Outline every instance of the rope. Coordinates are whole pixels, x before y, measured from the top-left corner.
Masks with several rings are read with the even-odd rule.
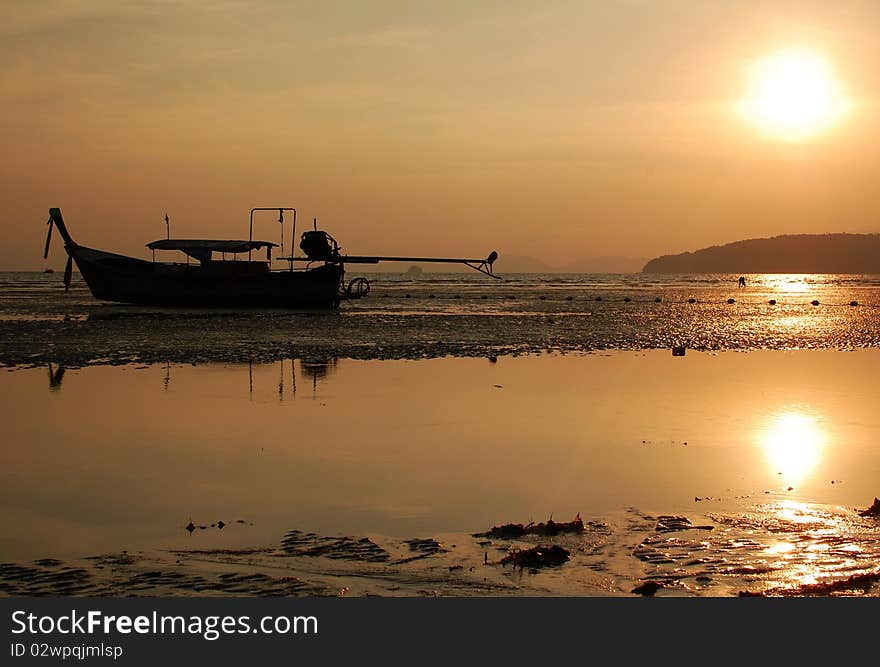
[[[820,302],[814,299],[808,302],[781,302],[775,298],[765,301],[748,300],[742,301],[729,298],[723,301],[704,301],[693,298],[686,300],[669,300],[658,297],[650,299],[640,299],[629,297],[624,297],[613,300],[602,296],[587,296],[585,300],[601,303],[617,303],[652,304],[661,305],[667,304],[674,305],[751,305],[767,305],[772,307],[797,306],[857,308],[880,308],[880,304],[870,304],[855,300],[843,303]],[[538,301],[562,301],[571,302],[578,298],[568,295],[555,300],[545,295],[538,295]],[[507,300],[516,299],[515,295],[508,294],[499,298]],[[445,297],[451,299],[463,299],[459,293]],[[486,294],[478,296],[482,301],[489,298]],[[416,297],[408,293],[402,297],[407,299]],[[442,298],[431,294],[424,298]],[[382,297],[388,297],[386,292]]]

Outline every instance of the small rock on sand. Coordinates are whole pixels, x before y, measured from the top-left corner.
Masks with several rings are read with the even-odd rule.
[[[652,581],[648,581],[632,589],[631,593],[646,596],[653,596],[659,589],[663,587],[662,583]]]

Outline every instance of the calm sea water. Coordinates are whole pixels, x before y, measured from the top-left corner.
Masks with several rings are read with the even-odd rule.
[[[0,458],[0,594],[335,594],[558,595],[626,594],[644,579],[660,581],[669,595],[729,595],[745,590],[784,594],[878,594],[878,522],[859,514],[878,492],[877,348],[880,344],[880,276],[748,275],[746,289],[737,289],[737,276],[517,275],[498,281],[475,274],[427,275],[415,280],[399,274],[368,274],[373,291],[333,312],[162,309],[95,302],[77,275],[66,293],[57,274],[0,274],[0,365],[0,418],[6,426]],[[504,522],[572,518],[578,513],[591,522],[586,534],[560,539],[573,558],[564,568],[525,577],[496,562],[518,543],[482,541],[471,534]],[[669,346],[688,346],[685,357],[673,357]],[[671,534],[661,517],[676,514]]]
[[[737,275],[650,275],[513,274],[496,281],[476,273],[426,274],[416,279],[401,274],[348,274],[347,279],[367,275],[373,288],[365,299],[345,301],[337,312],[300,313],[288,311],[226,311],[146,308],[96,302],[77,274],[69,292],[63,291],[60,274],[0,273],[0,364],[9,365],[60,362],[69,364],[180,361],[271,361],[289,357],[416,358],[447,356],[491,356],[551,351],[580,352],[602,349],[653,349],[677,346],[708,350],[825,348],[848,349],[880,345],[880,275],[748,275],[746,289],[737,288]]]
[[[662,582],[665,595],[731,595],[743,590],[788,594],[880,594],[880,520],[859,515],[877,493],[880,459],[877,454],[878,350],[690,353],[683,358],[658,350],[577,355],[370,361],[341,359],[324,363],[289,359],[267,364],[179,364],[30,368],[0,373],[0,411],[5,425],[0,470],[0,595],[195,595],[336,594],[339,590],[381,595],[626,595],[641,580]],[[512,548],[533,546],[537,541],[484,540],[472,534],[510,521],[570,520],[579,513],[589,524],[586,533],[552,539],[571,552],[571,562],[538,574],[504,568],[497,562]]]

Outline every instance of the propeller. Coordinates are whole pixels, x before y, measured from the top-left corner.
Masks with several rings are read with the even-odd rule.
[[[49,251],[52,234],[53,226],[54,228],[53,222],[50,216],[48,223],[48,231],[46,239],[45,247],[44,252],[44,259],[47,259]]]
[[[65,287],[65,291],[67,291],[71,285],[72,275],[72,267],[73,259],[72,255],[68,254],[67,262],[65,268],[63,283]]]

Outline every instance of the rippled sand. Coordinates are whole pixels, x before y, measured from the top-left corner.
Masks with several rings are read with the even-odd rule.
[[[638,594],[688,596],[768,595],[773,596],[836,595],[847,596],[880,595],[880,521],[858,516],[852,509],[770,498],[760,503],[738,503],[738,509],[685,516],[651,516],[634,509],[588,521],[582,534],[495,540],[466,534],[449,534],[404,540],[378,536],[325,536],[292,529],[278,545],[240,549],[182,549],[167,551],[109,553],[71,561],[41,559],[28,563],[0,564],[0,592],[10,595],[315,596],[373,595],[390,596],[617,596]],[[562,565],[518,569],[502,561],[515,550],[558,545],[570,555]]]

